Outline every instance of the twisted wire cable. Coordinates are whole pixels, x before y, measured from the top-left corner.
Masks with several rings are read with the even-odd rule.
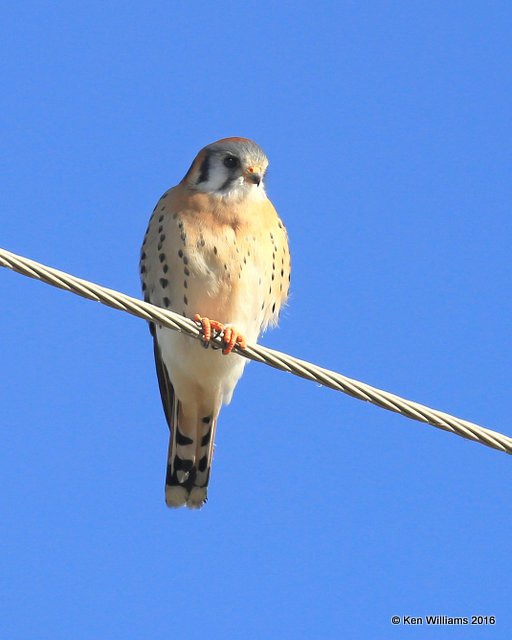
[[[512,438],[470,422],[430,408],[421,404],[407,400],[398,396],[284,353],[258,345],[249,345],[244,349],[235,347],[236,353],[248,358],[312,381],[420,422],[424,422],[436,427],[495,449],[512,454]],[[186,334],[197,339],[202,339],[201,329],[195,322],[177,314],[113,290],[76,277],[0,248],[0,265],[22,274],[130,314]],[[218,346],[222,346],[221,336],[211,338]]]

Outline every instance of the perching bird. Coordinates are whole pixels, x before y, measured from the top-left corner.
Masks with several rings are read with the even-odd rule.
[[[247,360],[231,352],[236,343],[244,347],[245,341],[254,342],[266,327],[277,323],[280,310],[289,295],[290,263],[286,229],[265,192],[264,179],[268,161],[262,149],[251,140],[235,137],[216,141],[200,151],[182,181],[162,196],[152,214],[141,251],[140,271],[145,300],[193,319],[201,325],[204,338],[203,342],[151,323],[157,373],[164,411],[170,431],[165,497],[168,506],[199,508],[206,502],[217,419],[222,405],[229,403]],[[222,334],[224,350],[207,349],[212,332]]]

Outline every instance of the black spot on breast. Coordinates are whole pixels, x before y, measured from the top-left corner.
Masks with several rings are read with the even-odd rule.
[[[165,275],[168,271],[168,266],[169,265],[165,264],[163,266],[163,272]]]
[[[147,253],[143,252],[141,254],[141,260],[145,260],[146,258],[146,254]]]
[[[213,416],[207,416],[202,418],[202,422],[205,424],[207,424],[211,421],[212,417]]]
[[[161,234],[159,239],[160,239],[161,242],[164,242],[166,237],[165,234]]]
[[[167,287],[169,282],[168,279],[164,278],[160,278],[159,282],[163,289]]]
[[[146,271],[145,265],[141,265],[140,267],[140,271],[141,275],[147,272]]]
[[[275,311],[276,305],[275,301],[272,306],[272,313],[276,312]]]
[[[208,460],[206,455],[200,459],[198,466],[198,470],[203,473],[206,469]]]
[[[165,307],[169,307],[170,305],[170,299],[168,297],[164,297],[163,300],[163,302]]]
[[[184,280],[184,288],[187,289],[188,287],[187,280]]]
[[[183,299],[186,306],[187,304],[188,306],[188,300],[186,295],[185,294]]]
[[[185,275],[189,276],[190,274],[190,272],[187,266],[186,268],[185,266],[184,271]]]
[[[216,246],[214,246],[213,249],[215,255],[219,254],[218,253],[218,250]]]
[[[182,258],[184,254],[183,253],[182,249],[179,249],[178,254],[179,257]]]
[[[186,266],[188,264],[188,260],[187,256],[184,255],[183,258],[183,262]]]
[[[165,261],[166,257],[164,253],[160,253],[159,256],[159,260],[162,264]]]
[[[158,233],[162,233],[163,229],[163,227],[161,224],[158,228]]]

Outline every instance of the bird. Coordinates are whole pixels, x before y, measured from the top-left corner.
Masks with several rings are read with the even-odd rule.
[[[200,150],[181,182],[163,194],[154,209],[147,228],[140,254],[140,272],[144,299],[157,306],[169,309],[195,321],[201,332],[202,341],[150,322],[158,382],[165,416],[170,432],[164,498],[168,507],[201,508],[206,502],[218,416],[223,404],[228,404],[248,360],[233,352],[237,345],[243,349],[248,342],[254,343],[266,328],[277,324],[280,312],[288,299],[290,282],[290,258],[287,230],[265,192],[265,177],[269,162],[262,148],[250,139],[230,136],[209,144]],[[211,337],[221,335],[222,348],[214,348]]]

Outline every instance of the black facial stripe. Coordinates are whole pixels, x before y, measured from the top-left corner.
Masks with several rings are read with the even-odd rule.
[[[210,157],[207,153],[201,164],[200,169],[199,178],[198,176],[197,184],[208,181],[210,164]]]
[[[235,177],[229,177],[223,184],[220,188],[220,192],[221,191],[227,190],[232,183],[238,178]]]

